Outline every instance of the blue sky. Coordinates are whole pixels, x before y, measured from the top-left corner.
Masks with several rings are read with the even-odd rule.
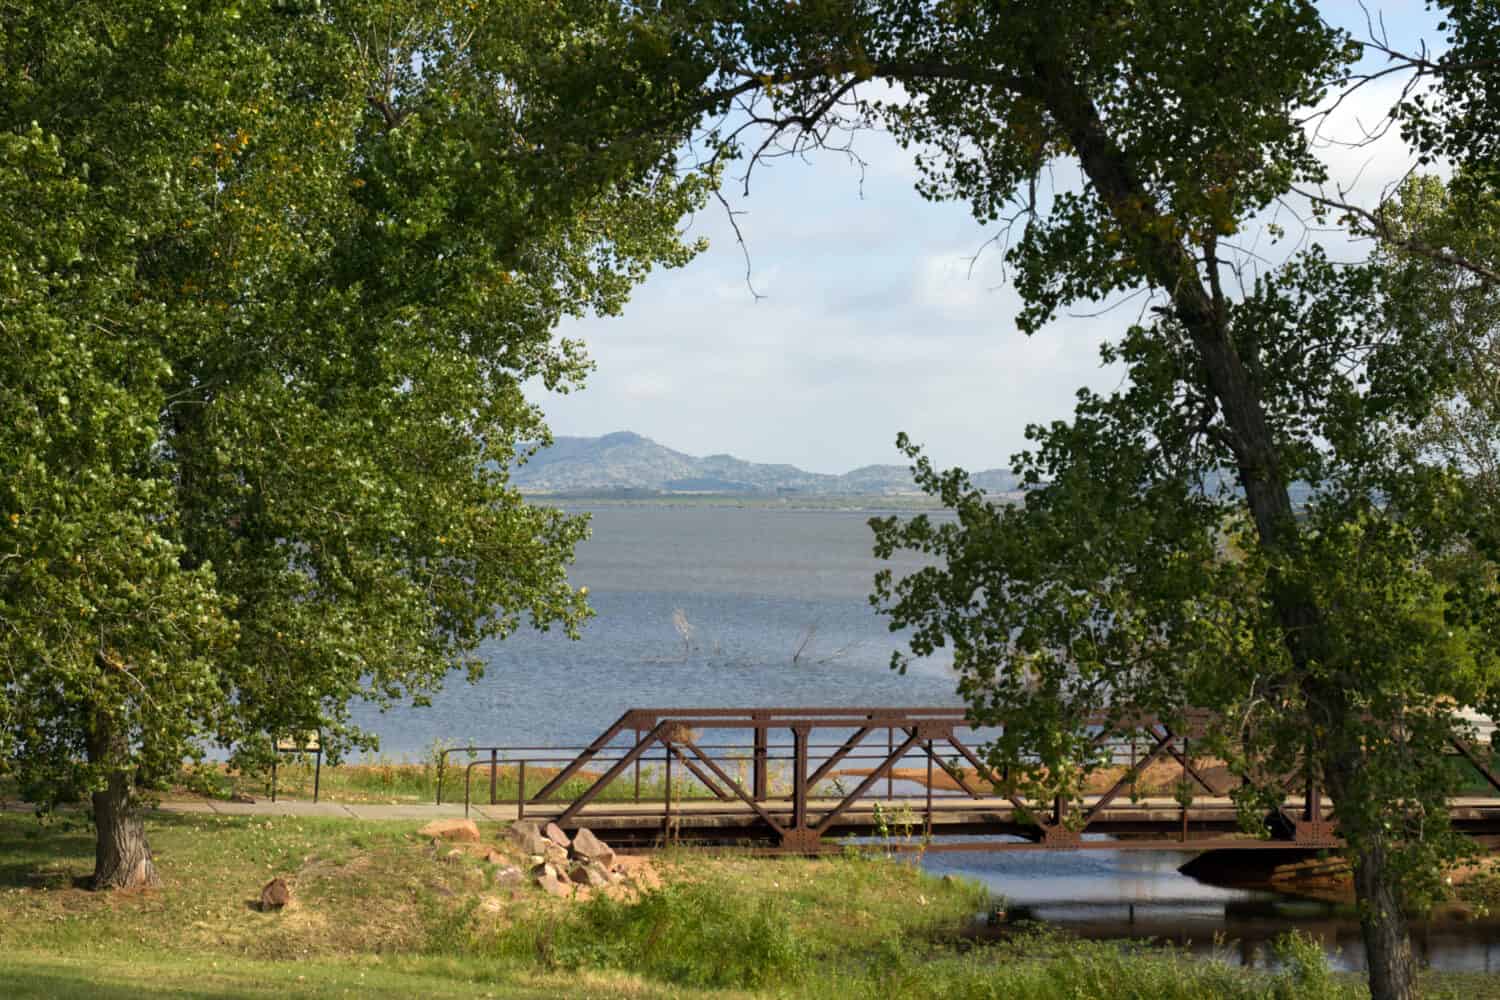
[[[911,157],[882,134],[865,134],[856,141],[865,174],[834,153],[806,163],[783,159],[756,169],[749,198],[731,194],[751,255],[758,302],[745,285],[745,262],[721,208],[714,206],[690,221],[691,234],[708,236],[711,248],[684,269],[656,273],[637,291],[622,317],[568,322],[561,333],[585,341],[597,367],[583,390],[563,397],[536,392],[555,434],[590,436],[628,428],[692,455],[724,451],[752,461],[789,462],[819,472],[841,472],[861,465],[903,461],[892,444],[899,430],[924,443],[937,463],[976,469],[1008,465],[1028,423],[1067,418],[1080,385],[1106,391],[1119,383],[1120,372],[1100,367],[1097,348],[1137,316],[1139,300],[1101,316],[1065,315],[1030,339],[1013,326],[1018,303],[993,250],[968,263],[995,231],[976,224],[963,204],[925,202],[914,192]],[[1334,176],[1369,204],[1410,162],[1394,135],[1374,148],[1352,149],[1330,143],[1323,151]],[[1432,18],[1419,0],[1371,0],[1395,47],[1435,40]],[[1330,127],[1334,137],[1354,138],[1359,122],[1375,122],[1391,105],[1394,83],[1362,91]],[[1364,14],[1355,0],[1330,0],[1321,5],[1329,20],[1362,32]],[[1336,250],[1359,254],[1335,238]]]

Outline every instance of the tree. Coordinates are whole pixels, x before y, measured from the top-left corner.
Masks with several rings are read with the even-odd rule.
[[[477,645],[521,626],[576,628],[588,611],[564,571],[584,520],[521,502],[505,471],[547,434],[540,412],[521,393],[529,379],[566,392],[589,367],[578,345],[552,336],[562,315],[616,311],[651,266],[683,264],[696,249],[678,241],[677,220],[700,200],[701,181],[677,177],[666,138],[583,158],[544,95],[524,93],[518,81],[587,41],[545,1],[498,5],[390,0],[63,4],[39,0],[0,7],[0,329],[0,735],[0,757],[43,807],[74,791],[91,793],[98,834],[95,887],[147,884],[156,878],[139,813],[139,790],[159,784],[210,743],[230,747],[238,761],[266,760],[276,735],[318,730],[332,755],[373,743],[348,717],[350,699],[421,700],[457,666],[478,674]]]
[[[1425,329],[1454,371],[1449,392],[1436,400],[1429,414],[1402,443],[1425,460],[1445,463],[1468,477],[1476,525],[1498,538],[1500,511],[1500,287],[1474,270],[1500,258],[1496,242],[1500,226],[1500,204],[1491,188],[1471,172],[1463,170],[1446,184],[1435,176],[1416,175],[1405,181],[1394,199],[1381,206],[1377,219],[1389,236],[1386,260],[1401,306],[1400,317],[1413,329]]]
[[[1458,848],[1439,807],[1449,780],[1435,752],[1458,724],[1451,707],[1493,699],[1496,659],[1493,557],[1473,548],[1473,480],[1445,462],[1411,460],[1401,443],[1454,389],[1455,369],[1431,327],[1416,323],[1388,260],[1344,269],[1313,248],[1269,269],[1236,250],[1236,237],[1296,185],[1317,186],[1325,172],[1310,152],[1299,116],[1343,83],[1361,47],[1300,0],[1016,3],[839,0],[782,3],[664,1],[633,6],[635,48],[669,50],[650,79],[665,98],[609,144],[625,145],[650,126],[693,135],[705,113],[708,163],[842,145],[847,133],[881,123],[914,149],[926,197],[967,200],[981,223],[1005,223],[1006,258],[1025,303],[1017,324],[1034,334],[1065,304],[1147,290],[1151,320],[1131,327],[1107,354],[1129,368],[1127,386],[1109,397],[1082,393],[1074,421],[1033,429],[1034,450],[1016,459],[1031,488],[1019,507],[990,506],[958,470],[938,475],[904,439],[921,484],[958,511],[956,524],[877,522],[878,552],[910,547],[940,556],[941,565],[877,587],[876,603],[915,633],[916,652],[951,643],[974,716],[1009,726],[990,754],[997,764],[1043,763],[1033,780],[1070,793],[1089,764],[1087,719],[1098,709],[1177,716],[1192,706],[1218,711],[1217,747],[1251,783],[1241,802],[1252,817],[1280,792],[1271,776],[1309,769],[1328,789],[1353,860],[1374,996],[1414,996],[1414,968],[1403,910],[1433,893],[1438,861]],[[1488,5],[1452,3],[1476,47],[1487,37]],[[1474,144],[1496,134],[1469,126],[1453,140]],[[1303,510],[1291,501],[1298,481],[1313,491]]]

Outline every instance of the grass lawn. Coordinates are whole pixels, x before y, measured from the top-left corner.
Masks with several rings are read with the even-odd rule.
[[[556,900],[530,885],[497,889],[490,864],[470,855],[454,858],[416,834],[417,823],[198,815],[154,817],[148,827],[164,885],[148,892],[90,893],[72,885],[92,867],[93,836],[82,816],[60,816],[45,827],[27,814],[0,813],[0,996],[116,998],[166,994],[205,997],[658,997],[1047,998],[1326,997],[1363,995],[1357,979],[1328,976],[1320,961],[1276,977],[1176,955],[1038,936],[973,949],[953,933],[986,903],[980,889],[879,858],[760,859],[671,854],[655,861],[663,886],[624,899]],[[254,906],[260,887],[275,874],[289,879],[295,903],[283,912],[262,913]],[[1470,998],[1500,994],[1485,977],[1447,977],[1440,992]],[[500,826],[481,826],[487,842],[503,840]]]

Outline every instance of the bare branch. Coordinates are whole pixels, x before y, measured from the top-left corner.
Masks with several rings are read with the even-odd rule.
[[[1294,188],[1297,193],[1315,204],[1342,212],[1364,228],[1367,233],[1389,245],[1465,271],[1490,283],[1500,283],[1500,272],[1488,265],[1427,242],[1417,237],[1398,233],[1379,211],[1372,211],[1338,198],[1331,198],[1321,194]]]

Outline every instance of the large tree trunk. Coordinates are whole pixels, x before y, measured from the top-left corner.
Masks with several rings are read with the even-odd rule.
[[[87,742],[87,751],[91,763],[112,766],[104,788],[91,794],[96,834],[96,852],[95,869],[87,883],[92,890],[157,886],[159,881],[144,830],[144,821],[133,798],[133,772],[123,769],[128,749],[124,736],[101,714],[96,717]]]
[[[159,885],[159,881],[145,833],[143,817],[135,807],[132,797],[130,775],[124,772],[116,772],[110,776],[106,788],[91,794],[96,832],[96,854],[95,869],[87,884],[93,889],[128,888]]]
[[[1354,880],[1372,1000],[1414,1000],[1419,994],[1404,895],[1388,857],[1389,843],[1382,829],[1343,831],[1359,845],[1349,851],[1349,859],[1354,865]],[[1330,765],[1327,770],[1328,788],[1335,807],[1363,763],[1360,750],[1347,746],[1328,754]]]
[[[1401,894],[1396,890],[1394,876],[1390,873],[1384,840],[1375,837],[1354,855],[1354,876],[1372,1000],[1415,1000],[1419,995],[1416,978],[1416,965],[1411,944],[1407,916],[1402,907]]]
[[[1170,295],[1174,314],[1191,338],[1203,368],[1204,386],[1217,402],[1261,545],[1269,552],[1282,551],[1299,530],[1257,380],[1236,350],[1211,251],[1207,256],[1207,287],[1196,258],[1171,233],[1152,207],[1154,201],[1105,124],[1095,104],[1057,54],[1039,61],[1031,85],[1071,140],[1083,170],[1110,211],[1138,243],[1136,250],[1153,270],[1154,283]],[[1402,1000],[1417,996],[1409,930],[1382,831],[1345,831],[1359,847],[1355,859],[1356,883],[1373,1000]],[[1287,648],[1305,684],[1314,682],[1304,667],[1317,658],[1323,630],[1320,611],[1307,594],[1274,577],[1269,581],[1271,596],[1286,637]],[[1319,749],[1335,807],[1360,756],[1323,745]],[[1330,717],[1319,720],[1327,733],[1342,731],[1345,720],[1338,715],[1354,710],[1343,697],[1320,699]]]

